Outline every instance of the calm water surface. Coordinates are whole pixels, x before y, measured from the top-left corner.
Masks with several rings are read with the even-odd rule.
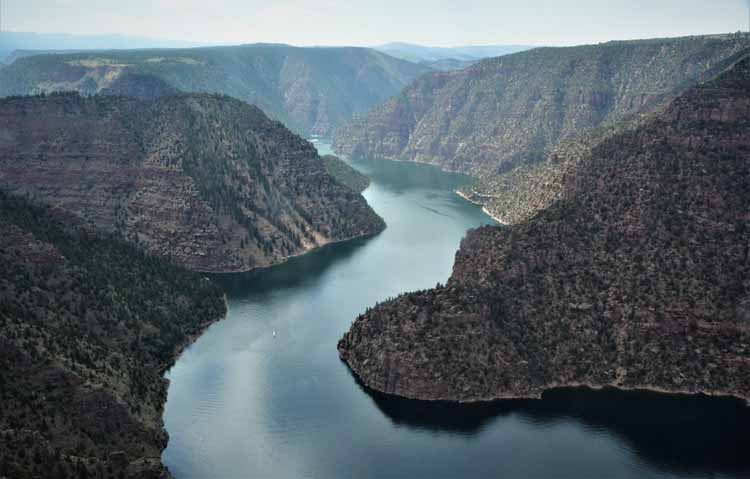
[[[606,391],[567,390],[548,393],[543,401],[519,401],[473,406],[427,403],[389,398],[364,390],[337,357],[336,343],[355,317],[368,306],[405,291],[431,287],[449,278],[455,252],[467,229],[493,222],[477,208],[451,193],[468,178],[415,164],[356,160],[352,164],[374,180],[364,196],[389,225],[386,231],[375,237],[327,247],[266,271],[220,277],[229,295],[229,317],[211,327],[178,361],[167,376],[171,381],[164,419],[171,439],[162,457],[176,478],[497,477],[750,477],[750,408],[731,400]],[[329,144],[317,143],[322,153],[330,152]]]

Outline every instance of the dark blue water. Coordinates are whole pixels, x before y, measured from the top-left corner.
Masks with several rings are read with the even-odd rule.
[[[168,375],[171,382],[164,420],[171,438],[162,458],[177,478],[290,477],[695,477],[750,477],[750,410],[738,401],[611,391],[598,392],[575,390],[550,392],[543,401],[518,401],[472,406],[417,402],[385,397],[362,388],[337,356],[336,343],[358,313],[374,303],[406,291],[430,287],[447,280],[459,242],[469,228],[493,222],[477,208],[451,193],[468,178],[409,163],[354,161],[354,166],[371,176],[373,183],[364,196],[389,225],[386,231],[376,237],[327,247],[266,271],[221,277],[230,299],[227,319],[212,326],[178,361]]]

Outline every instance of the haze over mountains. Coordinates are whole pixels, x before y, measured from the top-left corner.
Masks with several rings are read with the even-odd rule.
[[[6,32],[0,32],[0,63],[9,63],[6,59],[13,52],[17,50],[54,50],[58,51],[69,50],[135,49],[154,48],[182,48],[199,46],[198,43],[183,41],[155,39],[134,36],[120,35],[78,35],[63,33]]]
[[[398,58],[428,66],[436,70],[445,71],[461,69],[469,66],[484,58],[497,57],[530,49],[535,47],[516,45],[497,45],[450,47],[433,47],[407,43],[394,42],[374,47],[374,49]]]
[[[124,73],[146,74],[157,77],[180,91],[222,93],[259,106],[266,113],[300,134],[330,135],[333,129],[358,113],[363,113],[396,93],[430,68],[394,58],[371,49],[348,47],[316,47],[302,48],[285,45],[256,44],[240,46],[187,49],[114,51],[81,53],[61,55],[40,55],[18,59],[0,71],[0,96],[32,94],[68,90],[89,94],[97,93],[110,86]]]

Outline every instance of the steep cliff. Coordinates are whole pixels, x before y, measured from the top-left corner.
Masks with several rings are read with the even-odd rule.
[[[16,97],[0,100],[0,188],[24,194],[73,213],[92,229],[118,233],[143,246],[146,250],[194,270],[212,272],[242,271],[271,265],[324,244],[378,232],[385,226],[360,195],[339,184],[328,174],[314,147],[276,122],[269,120],[259,109],[228,97],[203,94],[170,95],[151,102],[116,96],[81,97],[74,93],[34,97]]]
[[[545,164],[572,155],[565,148],[573,144],[572,156],[579,156],[581,143],[598,137],[594,130],[601,128],[605,130],[624,121],[640,122],[642,115],[655,111],[691,86],[711,78],[737,60],[739,54],[750,45],[747,34],[620,42],[565,48],[542,48],[483,61],[462,71],[424,74],[402,92],[368,114],[359,117],[337,130],[334,136],[334,150],[349,155],[428,162],[449,170],[472,174],[481,180],[477,184],[461,191],[469,198],[485,205],[499,219],[515,222],[527,218],[539,209],[535,202],[539,195],[549,194],[543,184],[558,181],[544,168],[559,172],[559,168]]]
[[[160,79],[172,87],[185,92],[205,92],[226,94],[257,105],[265,112],[300,134],[330,135],[335,127],[398,93],[405,85],[430,68],[394,58],[374,50],[363,48],[299,48],[286,45],[257,44],[240,46],[187,49],[115,51],[41,55],[19,58],[0,72],[0,96],[37,94],[73,90],[85,94],[94,94],[108,88],[126,74],[151,75]]]
[[[470,232],[457,254],[453,273],[447,285],[406,295],[379,305],[360,316],[338,344],[340,355],[368,387],[408,397],[467,401],[509,397],[537,397],[544,389],[567,385],[611,386],[678,392],[724,394],[750,398],[750,66],[747,57],[712,81],[693,88],[672,102],[664,111],[637,127],[607,137],[590,150],[561,180],[559,199],[530,219],[508,228],[487,227]]]
[[[61,212],[30,204],[27,200],[0,192],[0,385],[0,477],[16,478],[61,477],[165,477],[166,471],[159,458],[168,440],[161,417],[168,387],[161,374],[171,364],[176,353],[211,322],[219,319],[226,313],[222,291],[207,279],[140,251],[132,245],[110,237],[99,237],[72,225],[76,221]]]

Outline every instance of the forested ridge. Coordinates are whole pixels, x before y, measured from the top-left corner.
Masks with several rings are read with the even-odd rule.
[[[152,253],[167,257],[191,269],[209,272],[243,271],[269,266],[328,243],[380,232],[385,225],[359,194],[333,180],[313,145],[266,116],[260,109],[225,95],[179,94],[146,100],[117,96],[83,97],[76,93],[57,93],[32,97],[11,97],[0,100],[0,126],[4,135],[0,145],[0,187],[13,192],[28,194],[73,213],[93,229],[119,233]]]
[[[34,477],[160,477],[165,473],[159,457],[167,439],[161,417],[168,385],[161,375],[172,363],[177,353],[207,326],[225,315],[224,293],[208,279],[151,255],[113,235],[101,236],[75,226],[76,219],[29,200],[0,192],[0,323],[0,405],[0,476],[15,478]]]
[[[558,48],[541,48],[485,60],[458,72],[435,72],[422,75],[401,92],[368,113],[357,117],[335,131],[333,145],[336,152],[349,155],[423,162],[476,176],[477,182],[461,189],[465,196],[482,205],[495,217],[508,224],[527,219],[556,199],[562,175],[568,170],[559,165],[579,156],[628,122],[636,125],[691,87],[711,79],[739,59],[750,46],[750,35],[739,33],[730,35],[715,35],[629,41],[614,41],[600,44]]]
[[[686,91],[658,114],[636,127],[610,135],[578,159],[563,177],[558,199],[532,217],[510,227],[485,227],[469,232],[458,251],[450,281],[433,289],[405,294],[375,306],[359,316],[339,344],[340,355],[369,388],[412,398],[469,401],[538,396],[548,388],[584,385],[750,397],[750,216],[750,57],[746,57],[716,78]]]

